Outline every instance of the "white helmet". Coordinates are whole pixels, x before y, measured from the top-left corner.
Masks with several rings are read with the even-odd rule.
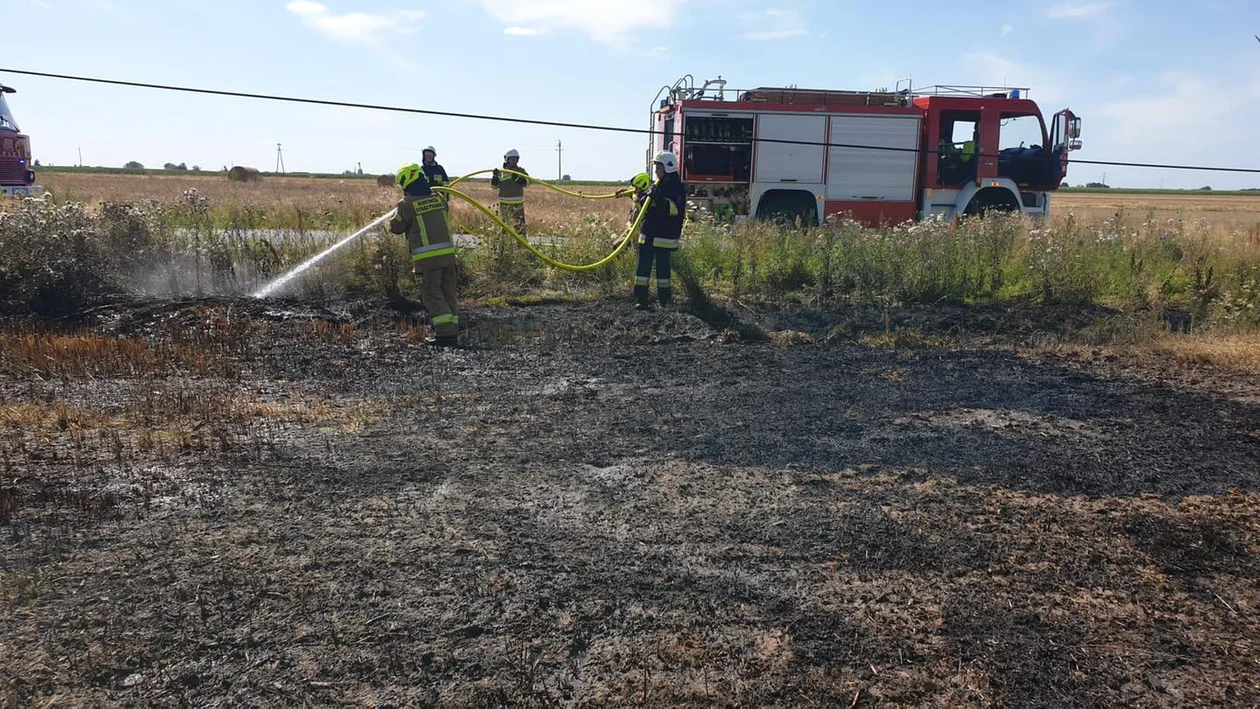
[[[515,149],[511,149],[504,154],[504,160],[515,157],[518,158],[520,157],[519,152]]]
[[[663,165],[666,173],[676,173],[678,169],[675,155],[669,151],[662,151],[657,153],[652,162],[655,164],[659,164]]]
[[[437,153],[436,149],[431,145],[426,147],[422,150],[422,154],[425,152],[429,152],[433,153],[436,158]]]

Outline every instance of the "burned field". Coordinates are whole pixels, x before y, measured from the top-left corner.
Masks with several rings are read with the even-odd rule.
[[[1044,344],[1107,315],[1087,309],[927,308],[883,314],[868,310],[743,312],[744,329],[771,332],[767,341],[747,341],[684,312],[633,313],[624,300],[469,309],[468,351],[432,352],[407,316],[372,302],[137,301],[99,308],[74,329],[10,324],[0,356],[0,703],[318,704],[557,703],[918,705],[1253,704],[1260,702],[1260,384],[1248,373],[1151,357],[1060,351]]]

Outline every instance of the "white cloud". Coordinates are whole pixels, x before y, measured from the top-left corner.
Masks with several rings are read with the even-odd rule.
[[[743,38],[752,41],[772,41],[807,35],[806,23],[798,11],[771,8],[763,11],[741,15],[740,18],[750,29],[744,33]]]
[[[515,26],[510,26],[503,29],[503,34],[514,36],[531,36],[539,34],[538,30],[534,28]]]
[[[1072,2],[1065,2],[1050,8],[1046,14],[1048,18],[1058,20],[1083,19],[1095,18],[1103,14],[1112,6],[1112,2],[1092,2],[1088,3]]]
[[[1010,24],[1004,24],[1001,28],[1001,36],[1008,36],[1014,32],[1014,27]]]
[[[411,34],[417,30],[417,24],[424,16],[423,11],[402,11],[385,14],[374,14],[355,12],[336,14],[323,4],[310,0],[293,0],[285,6],[288,11],[299,17],[306,26],[336,41],[348,44],[359,44],[372,45],[378,42],[382,33]]]
[[[1181,71],[1169,71],[1162,74],[1157,92],[1144,95],[1134,95],[1101,104],[1098,109],[1099,123],[1115,127],[1105,143],[1110,147],[1150,151],[1152,145],[1159,144],[1161,151],[1182,150],[1192,162],[1203,163],[1203,157],[1193,158],[1197,149],[1214,141],[1231,140],[1248,132],[1254,111],[1260,109],[1260,80],[1238,76],[1212,79]],[[1229,96],[1230,100],[1222,101],[1221,96]]]
[[[482,7],[499,21],[510,27],[532,27],[540,31],[548,29],[570,29],[579,31],[600,42],[612,43],[621,41],[628,33],[647,28],[665,28],[672,25],[684,0],[633,0],[629,2],[596,2],[592,0],[479,0]]]
[[[1017,87],[1031,89],[1027,97],[1037,101],[1043,113],[1053,113],[1057,104],[1068,97],[1068,93],[1061,82],[1061,74],[1052,70],[1046,70],[991,51],[977,50],[964,55],[964,60],[969,69],[967,76],[975,76],[984,86],[1001,87]]]

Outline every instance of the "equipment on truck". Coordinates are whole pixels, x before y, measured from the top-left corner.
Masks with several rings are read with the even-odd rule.
[[[1080,149],[1081,119],[1066,108],[1055,114],[1048,130],[1038,105],[1028,98],[1028,87],[936,86],[913,88],[909,80],[900,81],[894,90],[864,91],[763,87],[747,90],[729,89],[720,77],[696,87],[690,74],[659,91],[652,108],[652,142],[647,155],[664,150],[678,155],[692,206],[712,213],[717,219],[787,218],[814,225],[834,216],[844,216],[871,226],[934,216],[949,218],[995,210],[1047,216],[1051,197],[1066,175],[1069,152]]]
[[[9,196],[35,196],[41,192],[34,184],[36,178],[32,165],[30,143],[29,137],[21,133],[6,101],[5,95],[17,93],[14,88],[0,84],[0,195]]]

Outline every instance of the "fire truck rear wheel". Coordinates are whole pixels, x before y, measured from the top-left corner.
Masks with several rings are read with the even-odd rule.
[[[817,208],[813,196],[807,192],[792,190],[770,190],[759,200],[757,208],[757,218],[773,222],[794,225],[799,217],[802,226],[816,226],[818,222]]]

